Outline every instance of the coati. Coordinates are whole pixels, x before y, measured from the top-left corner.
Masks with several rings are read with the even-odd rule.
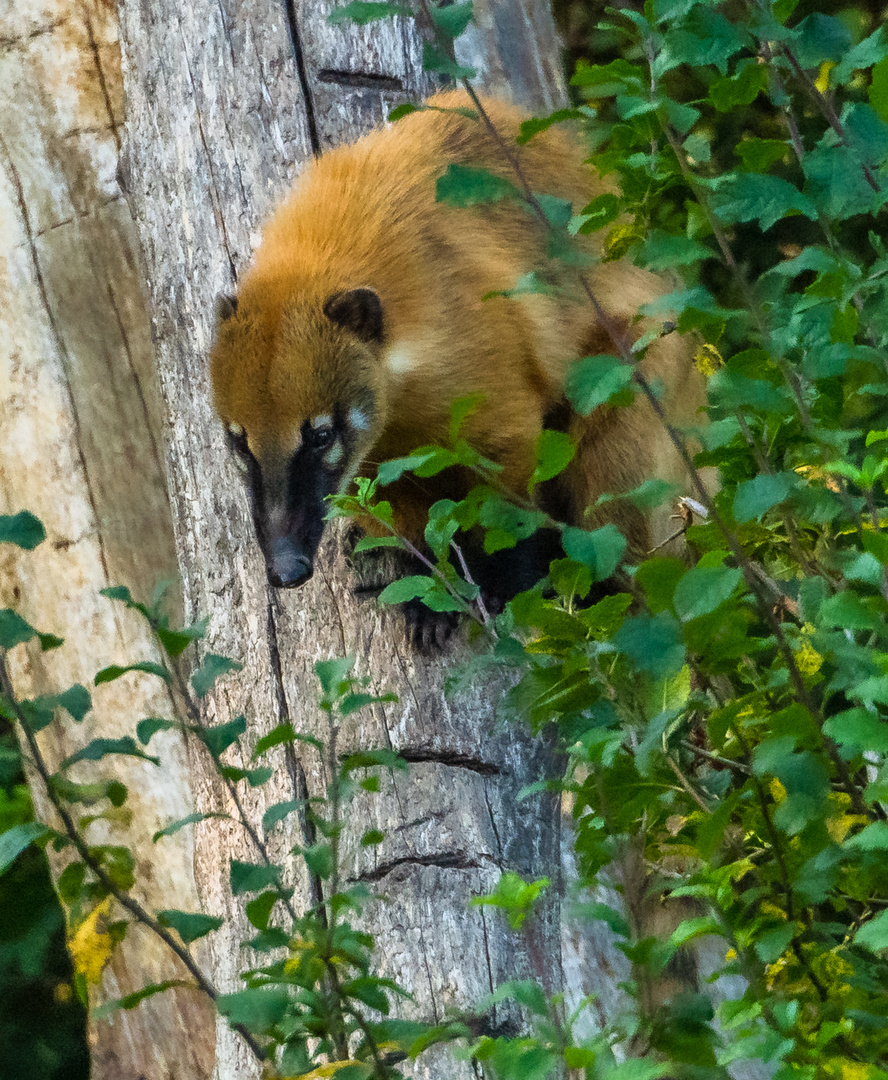
[[[682,481],[682,467],[665,431],[643,399],[627,407],[600,407],[585,419],[571,410],[564,397],[565,372],[575,358],[616,351],[581,289],[575,267],[547,259],[547,230],[512,200],[461,208],[436,201],[436,182],[452,163],[476,166],[513,181],[514,172],[482,121],[454,111],[472,106],[462,91],[433,96],[424,110],[326,153],[306,167],[292,191],[266,224],[253,265],[239,283],[237,298],[221,298],[211,368],[215,404],[235,452],[247,469],[257,533],[273,586],[296,587],[310,578],[327,511],[324,496],[346,488],[356,474],[372,475],[375,465],[429,443],[446,442],[453,399],[480,392],[484,401],[463,426],[466,440],[502,467],[501,481],[526,498],[540,430],[556,417],[577,443],[576,457],[545,495],[558,518],[582,526],[614,520],[640,555],[667,535],[669,509],[646,516],[619,499],[587,515],[600,493],[630,491],[651,475]],[[584,162],[580,144],[555,126],[520,147],[514,142],[522,116],[512,106],[487,98],[483,108],[514,152],[533,191],[569,200],[577,210],[607,188]],[[584,271],[601,305],[632,341],[652,326],[636,319],[640,306],[668,290],[661,279],[626,262],[596,261]],[[650,345],[640,367],[664,388],[663,405],[676,424],[691,421],[704,395],[687,340],[669,332]],[[420,546],[429,506],[441,497],[460,498],[476,478],[446,473],[421,483],[411,476],[386,489],[399,532]],[[471,564],[479,585],[509,595],[532,583],[510,570],[507,551],[487,583],[482,563]],[[502,296],[531,270],[539,270],[555,288],[544,293]],[[579,238],[597,256],[596,239]]]

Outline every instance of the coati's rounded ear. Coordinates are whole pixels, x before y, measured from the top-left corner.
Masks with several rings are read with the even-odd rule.
[[[236,295],[223,293],[217,296],[215,307],[215,317],[218,324],[226,321],[232,317],[236,313],[238,305],[238,300]]]
[[[358,288],[334,294],[327,299],[323,308],[324,314],[339,326],[350,331],[364,341],[382,342],[384,327],[382,301],[374,290],[367,288]]]

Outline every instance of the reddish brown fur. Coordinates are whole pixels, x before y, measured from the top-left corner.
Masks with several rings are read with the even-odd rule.
[[[475,164],[513,180],[513,173],[481,123],[452,113],[425,110],[332,151],[306,167],[294,189],[267,224],[255,262],[240,284],[238,314],[221,325],[211,361],[216,407],[225,424],[241,424],[260,464],[286,460],[305,418],[327,413],[361,381],[374,387],[381,415],[364,454],[364,473],[374,463],[447,438],[451,401],[472,392],[486,394],[484,405],[466,422],[465,435],[482,453],[504,465],[503,480],[525,496],[543,418],[561,399],[567,366],[588,351],[613,352],[569,268],[546,262],[544,230],[512,202],[462,209],[435,202],[435,183],[451,163]],[[566,478],[576,521],[603,490],[628,490],[653,474],[683,481],[676,454],[648,406],[640,400],[628,408],[605,409],[571,423],[580,450]],[[516,150],[533,190],[569,199],[577,209],[606,188],[583,163],[580,145],[564,131],[554,127]],[[642,368],[666,386],[664,405],[676,424],[692,421],[704,395],[685,340],[673,333],[649,347]],[[634,322],[639,306],[667,290],[660,279],[623,261],[592,265],[587,274],[602,306],[637,337],[651,324]],[[385,317],[384,345],[367,345],[331,323],[321,309],[332,293],[367,286],[380,294]],[[534,267],[556,273],[563,288],[560,296],[481,300],[486,293],[508,289]],[[429,500],[408,483],[389,491],[401,530],[419,540]],[[630,529],[636,550],[663,537],[666,519],[651,524],[629,514],[619,521]],[[522,117],[509,105],[486,99],[484,105],[499,130],[512,141]],[[467,106],[465,94],[453,91],[431,99],[439,107]],[[409,371],[391,372],[387,356],[410,357]]]

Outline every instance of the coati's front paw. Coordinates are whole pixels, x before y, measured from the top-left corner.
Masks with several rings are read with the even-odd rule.
[[[399,605],[399,611],[403,613],[408,641],[413,648],[425,655],[431,655],[444,646],[459,626],[460,617],[458,613],[433,611],[417,598]]]
[[[414,556],[405,551],[391,548],[381,548],[355,553],[354,545],[364,534],[359,526],[355,526],[345,535],[344,546],[347,560],[353,574],[352,587],[355,594],[364,598],[378,597],[388,585],[404,577],[419,573],[423,570]],[[410,645],[425,655],[430,655],[446,643],[459,625],[459,615],[451,612],[437,612],[430,609],[417,598],[392,607],[404,618],[407,639]]]

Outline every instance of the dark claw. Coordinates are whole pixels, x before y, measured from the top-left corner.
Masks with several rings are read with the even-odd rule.
[[[444,646],[459,626],[459,614],[454,612],[438,612],[430,609],[417,598],[399,606],[404,615],[407,639],[410,645],[423,655],[429,656]]]

